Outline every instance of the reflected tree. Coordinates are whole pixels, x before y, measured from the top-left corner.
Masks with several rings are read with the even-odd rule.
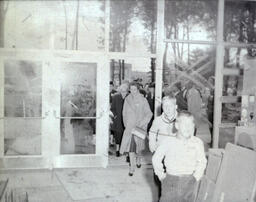
[[[217,2],[215,1],[172,1],[170,0],[165,2],[165,24],[166,38],[171,39],[190,40],[195,36],[195,32],[193,35],[192,30],[195,26],[200,27],[204,27],[207,35],[207,38],[212,39],[216,37]],[[169,79],[172,81],[177,77],[171,72],[175,72],[175,69],[180,68],[184,70],[184,63],[186,63],[186,68],[194,66],[195,58],[191,58],[197,53],[191,50],[191,46],[188,42],[187,44],[181,43],[166,43],[165,47],[164,58],[164,69],[170,69],[171,74]],[[171,67],[168,67],[167,61],[169,46],[170,44],[173,53],[175,61],[175,65]],[[169,80],[163,74],[164,82]],[[206,58],[205,54],[200,56]],[[209,64],[208,68],[212,67]]]
[[[137,7],[137,1],[117,0],[112,0],[110,3],[110,51],[117,52],[125,52],[126,50],[126,44],[128,40],[128,35],[130,31],[130,26],[132,22],[132,18],[135,16],[135,11]]]
[[[140,12],[138,13],[138,17],[142,19],[143,23],[143,25],[148,32],[145,33],[145,40],[149,41],[149,50],[151,53],[155,53],[156,51],[156,31],[157,13],[157,1],[155,0],[142,0],[140,1],[139,2],[139,8]]]
[[[255,43],[256,41],[256,3],[254,2],[227,2],[225,6],[225,15],[224,24],[225,22],[224,29],[224,40],[227,41],[235,41],[243,43]],[[240,66],[240,59],[241,48],[237,48],[236,59],[236,67]],[[225,52],[226,57],[225,59],[225,63],[229,63],[230,53],[230,49],[226,49]],[[249,56],[250,55],[251,49],[249,47],[248,51]]]
[[[67,13],[66,2],[65,4],[66,0],[62,0],[63,7],[65,16],[65,48],[67,51],[68,44],[67,46],[68,42],[68,18]]]
[[[148,44],[148,49],[150,52],[151,53],[156,53],[156,34],[157,24],[156,26],[157,20],[157,1],[155,0],[149,0],[151,1],[146,0],[142,0],[140,1],[139,2],[139,8],[140,12],[138,13],[138,17],[142,19],[143,25],[147,31],[145,33],[145,40],[147,43],[145,44]],[[155,78],[155,58],[151,58],[151,82],[154,82]]]
[[[0,1],[0,47],[4,47],[4,31],[5,17],[8,10],[9,5],[9,1]]]

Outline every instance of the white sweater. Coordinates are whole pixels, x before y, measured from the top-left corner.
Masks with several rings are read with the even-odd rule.
[[[197,181],[202,177],[205,169],[207,161],[205,157],[203,142],[198,138],[193,136],[187,140],[182,140],[174,137],[171,141],[167,141],[160,145],[153,156],[152,161],[155,173],[161,179],[165,178],[166,174],[169,174],[178,176],[187,175],[193,174]],[[163,164],[162,162],[164,158],[164,164],[166,168],[166,173],[164,171]]]
[[[174,125],[174,121],[170,122],[165,117],[163,113],[162,115],[155,118],[150,129],[149,134],[149,147],[151,152],[153,153],[157,148],[160,145],[167,139],[174,138],[176,135],[177,134],[173,132]]]

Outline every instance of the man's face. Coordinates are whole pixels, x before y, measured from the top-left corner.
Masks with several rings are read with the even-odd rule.
[[[152,96],[153,95],[155,94],[155,88],[150,87],[149,90]]]
[[[131,86],[130,89],[131,94],[133,95],[137,95],[138,91],[138,88],[135,86]]]
[[[128,92],[128,85],[124,84],[122,84],[122,86],[120,88],[120,93],[125,94]]]
[[[178,126],[179,135],[185,138],[186,139],[188,139],[194,135],[195,125],[192,117],[180,116],[182,117],[179,117],[176,121],[176,123]]]
[[[111,92],[114,88],[114,85],[111,84],[110,86],[110,90]]]
[[[176,105],[176,101],[173,99],[168,99],[164,101],[163,104],[163,111],[166,116],[171,119],[176,113],[176,107],[177,109]]]

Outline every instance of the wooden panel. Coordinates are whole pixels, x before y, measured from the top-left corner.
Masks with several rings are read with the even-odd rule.
[[[224,68],[223,71],[223,75],[233,75],[237,76],[241,74],[241,70],[239,69]]]
[[[161,110],[162,88],[163,65],[163,60],[165,43],[164,42],[164,7],[165,1],[163,0],[158,0],[157,3],[157,35],[156,54],[156,71],[155,69],[156,74],[156,78],[155,83],[156,83],[155,90],[155,111],[154,115],[157,116],[158,116],[161,114]]]
[[[238,124],[236,123],[222,123],[218,126],[221,128],[233,128]]]
[[[235,144],[249,148],[256,150],[256,127],[254,126],[250,127],[246,126],[239,126],[235,128]]]
[[[240,202],[249,201],[253,194],[253,189],[255,184],[256,176],[256,152],[251,150],[228,143],[225,149],[225,154],[222,163],[220,171],[216,184],[216,188],[214,192],[213,202]]]
[[[221,122],[222,106],[220,100],[221,95],[222,97],[223,85],[223,75],[222,73],[224,61],[224,49],[223,40],[224,20],[224,1],[219,0],[218,3],[218,8],[217,29],[217,40],[216,55],[215,76],[215,87],[214,108],[214,115],[213,136],[213,146],[214,148],[218,148],[219,142],[219,126]]]
[[[208,162],[206,170],[206,174],[207,178],[211,180],[215,183],[216,183],[219,172],[221,165],[222,159],[224,154],[224,150],[222,149],[209,149],[209,153]]]
[[[3,202],[4,201],[4,197],[6,189],[8,183],[8,179],[5,181],[0,181],[0,202]]]
[[[209,179],[205,176],[201,179],[198,193],[196,200],[196,202],[201,202],[205,201],[206,202],[210,202],[212,200],[214,191],[215,190],[215,186],[216,186],[214,182]]]
[[[241,96],[222,96],[220,100],[222,103],[234,103],[241,102]]]

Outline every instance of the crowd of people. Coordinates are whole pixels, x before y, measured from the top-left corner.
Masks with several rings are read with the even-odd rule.
[[[183,201],[189,202],[194,200],[194,191],[197,182],[203,175],[206,165],[206,160],[204,150],[204,145],[201,139],[195,136],[196,128],[202,118],[203,97],[194,85],[186,86],[163,87],[162,112],[160,116],[154,118],[155,83],[147,83],[144,86],[135,81],[132,82],[125,82],[116,89],[110,88],[111,133],[116,145],[116,156],[127,155],[127,159],[129,163],[129,170],[128,175],[133,177],[136,167],[140,169],[142,153],[146,146],[146,137],[148,140],[148,146],[153,155],[152,159],[152,163],[154,170],[154,179],[159,189],[159,196],[160,202],[171,201]],[[113,86],[112,81],[109,85]]]

